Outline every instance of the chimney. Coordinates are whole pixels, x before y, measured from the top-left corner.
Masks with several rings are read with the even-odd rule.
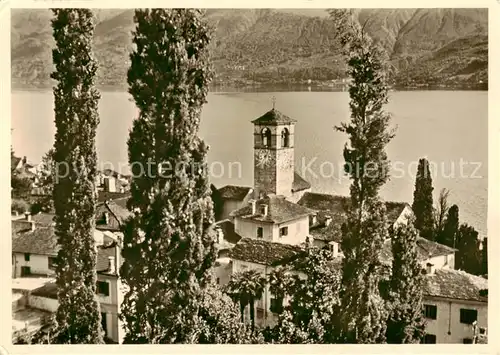
[[[119,243],[115,243],[115,271],[118,275],[119,271],[119,269],[121,265],[121,248]]]
[[[427,263],[426,266],[426,273],[429,275],[433,275],[435,271],[435,269],[434,264],[430,263]]]
[[[217,239],[217,243],[219,243],[219,244],[223,242],[224,238],[224,234],[221,227],[219,226],[216,227]]]
[[[339,251],[339,246],[337,242],[331,242],[330,245],[331,250],[334,258],[338,257]]]
[[[324,222],[326,227],[330,226],[330,225],[332,221],[332,217],[330,216],[325,216],[325,222]]]
[[[261,208],[261,213],[263,216],[267,216],[268,212],[268,205],[266,204],[264,204],[260,206]]]
[[[28,212],[23,213],[25,214],[25,217],[26,221],[31,222],[31,214],[32,213]]]
[[[115,257],[113,256],[108,256],[108,271],[110,274],[114,274],[116,272],[115,261]]]
[[[256,200],[250,200],[249,203],[251,206],[251,211],[252,215],[255,215],[256,213]]]
[[[109,214],[108,212],[104,212],[104,222],[107,226],[109,223]]]
[[[34,221],[30,221],[31,232],[32,230],[32,233],[35,229],[36,228],[35,223]]]

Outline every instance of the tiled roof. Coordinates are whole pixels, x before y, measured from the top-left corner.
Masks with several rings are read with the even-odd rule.
[[[102,202],[110,200],[127,199],[130,197],[130,193],[128,192],[123,193],[119,192],[115,192],[99,191],[97,200],[98,202]]]
[[[242,201],[248,194],[252,188],[250,187],[231,185],[227,185],[218,189],[221,198],[228,200],[233,200]]]
[[[418,236],[417,241],[417,256],[419,261],[424,261],[430,258],[452,254],[455,252],[455,249],[449,247],[426,239]],[[389,239],[384,242],[384,244],[381,252],[382,260],[387,264],[392,263],[392,251],[391,240]]]
[[[424,295],[431,296],[483,302],[488,302],[488,298],[487,295],[480,294],[480,290],[488,290],[488,280],[478,276],[472,275],[460,270],[446,269],[435,269],[434,274],[426,275],[424,286]]]
[[[39,288],[36,289],[31,292],[31,295],[54,299],[57,299],[57,284],[54,282],[49,282]]]
[[[327,211],[334,215],[340,216],[345,214],[346,211],[350,204],[350,198],[346,196],[306,192],[298,202],[299,204],[318,211]],[[385,202],[387,213],[386,213],[388,221],[393,224],[401,214],[406,206],[410,206],[404,202],[395,202],[389,201]]]
[[[308,182],[303,178],[296,172],[294,172],[294,180],[292,186],[292,192],[297,192],[312,188],[311,187],[311,184]]]
[[[269,196],[256,201],[256,214],[252,214],[252,208],[250,204],[237,210],[232,212],[230,215],[234,217],[238,217],[257,221],[273,223],[281,223],[297,219],[314,213],[314,211],[302,206],[286,200],[283,196],[276,196]],[[265,216],[261,214],[261,205],[267,205],[268,207],[267,215]]]
[[[224,240],[229,243],[232,244],[236,244],[242,237],[238,234],[235,232],[235,228],[234,223],[233,223],[228,219],[217,222],[216,225],[217,226],[221,228],[224,235]]]
[[[58,250],[57,239],[55,235],[54,227],[50,226],[36,226],[35,230],[31,232],[31,229],[18,231],[15,234],[13,229],[12,248],[12,252],[25,253],[53,256],[53,255],[57,255]]]
[[[265,265],[273,265],[290,260],[304,252],[304,251],[300,246],[278,243],[270,242],[258,239],[246,238],[242,238],[229,253],[229,257],[233,259],[260,264]]]
[[[22,158],[18,157],[11,155],[11,170],[12,170],[16,169],[18,165],[21,160],[21,159]]]
[[[98,249],[96,268],[97,273],[105,273],[109,275],[109,257],[114,257],[116,262],[116,243],[112,243],[104,246],[99,246]],[[123,258],[119,257],[120,265],[115,266],[115,271],[112,275],[118,275],[119,269],[123,263]]]
[[[350,197],[344,196],[306,192],[298,202],[298,204],[309,208],[318,211],[317,216],[317,224],[311,227],[311,233],[315,239],[327,241],[335,241],[340,242],[342,238],[341,233],[341,227],[346,219],[346,212],[350,204]],[[395,223],[407,205],[405,202],[386,202],[386,211],[387,220],[391,225]],[[331,224],[327,227],[323,224],[327,216],[332,218]]]
[[[121,230],[121,227],[124,223],[127,218],[133,214],[121,205],[116,202],[117,200],[111,200],[98,204],[96,208],[96,225],[97,229],[104,230],[109,230],[116,231]],[[109,218],[106,224],[104,216],[105,213],[108,213]]]
[[[257,124],[266,124],[270,125],[283,124],[288,124],[297,122],[297,121],[287,116],[273,108],[260,117],[252,121],[252,123]]]
[[[455,252],[455,249],[439,243],[431,241],[421,237],[417,238],[417,244],[419,256],[420,260],[424,260],[430,257],[434,257],[439,256],[448,255]]]

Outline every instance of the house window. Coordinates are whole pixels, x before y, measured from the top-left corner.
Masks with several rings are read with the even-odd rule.
[[[49,257],[48,260],[48,266],[50,270],[54,270],[56,267],[56,258],[54,257]]]
[[[486,328],[484,327],[480,327],[479,330],[479,334],[482,335],[486,335]]]
[[[289,132],[287,128],[284,128],[281,134],[281,147],[289,147]]]
[[[426,318],[431,319],[436,319],[437,317],[437,306],[433,305],[424,305],[424,313]]]
[[[436,335],[432,334],[425,334],[424,339],[424,344],[436,344]]]
[[[473,343],[472,338],[464,338],[463,340],[463,344],[471,344]]]
[[[283,237],[288,235],[288,227],[284,227],[280,228],[280,237]]]
[[[216,280],[216,282],[219,286],[220,284],[220,278],[217,277]]]
[[[28,266],[22,266],[21,269],[21,277],[27,276],[31,275],[31,268]]]
[[[270,311],[274,313],[281,313],[283,309],[283,300],[275,298],[271,298],[270,301]]]
[[[97,293],[101,295],[108,296],[109,296],[109,283],[104,281],[98,281],[97,284]]]
[[[257,230],[257,238],[261,238],[262,240],[263,236],[263,229],[262,227],[258,227]]]
[[[475,321],[477,320],[477,310],[471,309],[460,309],[460,322],[466,324],[471,324]]]
[[[25,253],[24,256],[25,261],[30,261],[30,254],[29,253]]]
[[[268,127],[264,128],[263,128],[261,132],[262,145],[265,147],[269,147],[271,143],[271,132]]]

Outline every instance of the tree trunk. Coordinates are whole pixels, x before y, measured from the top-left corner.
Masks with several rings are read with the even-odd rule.
[[[240,301],[240,306],[241,320],[242,322],[246,321],[244,319],[244,315],[246,304],[242,301]]]
[[[255,327],[255,303],[253,299],[250,302],[250,310],[251,326],[252,332],[254,331]]]

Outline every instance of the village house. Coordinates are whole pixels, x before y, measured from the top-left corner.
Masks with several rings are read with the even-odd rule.
[[[24,219],[12,219],[12,255],[13,301],[14,319],[18,320],[17,325],[19,329],[13,329],[13,339],[27,330],[38,330],[33,326],[38,324],[38,329],[43,326],[43,321],[47,319],[47,314],[53,313],[57,308],[57,288],[55,284],[55,266],[57,262],[58,246],[54,228],[53,215],[41,213],[33,216],[27,213]],[[111,231],[113,226],[105,225],[103,230],[95,229],[94,234],[97,250],[97,262],[96,269],[98,277],[97,284],[97,296],[100,303],[103,329],[107,338],[113,342],[120,342],[123,336],[123,332],[118,317],[119,309],[123,296],[123,288],[120,281],[118,272],[121,265],[121,246],[122,238]],[[110,216],[116,216],[110,211]],[[25,324],[21,323],[24,318]]]
[[[426,335],[424,339],[424,343],[460,343],[469,344],[487,337],[488,317],[488,279],[469,274],[463,271],[449,268],[443,269],[434,268],[432,265],[428,265],[424,288],[424,312],[426,319]]]
[[[220,248],[215,272],[218,284],[225,285],[230,279],[232,274],[252,269],[259,270],[266,278],[276,266],[283,265],[303,254],[307,242],[319,248],[327,247],[332,251],[335,265],[340,267],[343,254],[341,248],[342,235],[341,230],[350,201],[348,197],[311,192],[311,185],[294,171],[294,134],[296,121],[273,109],[254,121],[254,187],[228,185],[211,192],[215,203],[222,212],[219,216],[221,225],[217,229]],[[426,316],[433,317],[439,312],[439,316],[428,323],[426,341],[442,343],[468,341],[472,336],[470,319],[477,320],[474,326],[481,332],[486,325],[487,298],[479,295],[487,291],[487,281],[454,269],[454,249],[419,237],[417,241],[418,259],[426,273],[426,286],[424,290]],[[263,296],[256,304],[256,323],[262,326],[273,325],[276,320],[274,299],[267,285]],[[385,202],[388,228],[394,228],[407,222],[413,213],[410,206],[403,202]],[[381,253],[383,263],[390,270],[392,259],[391,243],[389,238],[384,243]],[[451,292],[458,285],[469,291],[463,293]],[[440,325],[449,322],[449,329]],[[448,315],[445,314],[444,306],[448,306]],[[457,319],[456,311],[463,315]],[[225,232],[232,237],[225,238]],[[435,285],[444,282],[439,288]]]

